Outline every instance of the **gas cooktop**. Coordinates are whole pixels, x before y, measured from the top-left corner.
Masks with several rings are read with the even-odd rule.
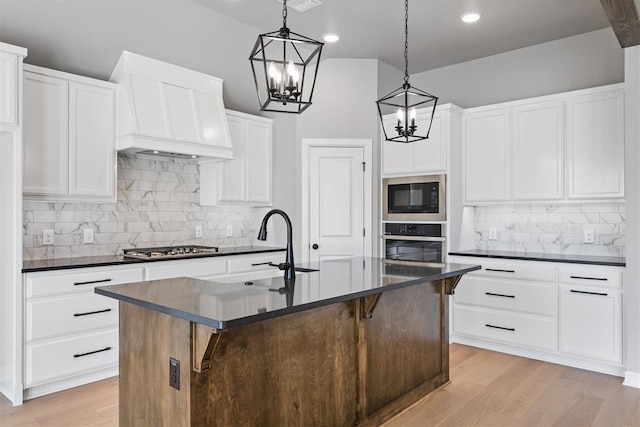
[[[125,257],[143,259],[156,259],[169,258],[192,257],[198,255],[204,255],[218,252],[220,248],[216,247],[201,246],[191,245],[186,245],[182,246],[157,247],[153,248],[141,248],[123,249],[123,256]]]

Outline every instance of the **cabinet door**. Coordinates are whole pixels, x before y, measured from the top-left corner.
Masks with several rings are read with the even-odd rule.
[[[32,73],[24,72],[24,127],[23,132],[24,154],[24,193],[32,195],[66,195],[68,191],[68,81],[61,79]]]
[[[397,142],[393,142],[384,140],[384,133],[381,129],[382,149],[382,175],[393,175],[411,173],[412,171],[412,147],[411,149],[412,144]],[[384,117],[386,129],[392,129],[392,124],[395,120],[395,117]]]
[[[246,161],[245,165],[247,174],[247,202],[262,204],[271,204],[272,160],[272,126],[266,123],[248,120],[247,127],[247,134]]]
[[[430,133],[428,139],[415,142],[410,144],[413,151],[411,158],[412,158],[413,172],[446,172],[447,160],[447,138],[446,125],[447,119],[442,112],[436,112],[433,118]],[[431,117],[431,110],[427,111],[420,111],[417,116],[416,120],[419,128],[426,128],[429,124]]]
[[[220,162],[219,189],[219,202],[244,202],[246,199],[246,181],[245,181],[247,138],[247,120],[245,119],[233,116],[227,116],[228,123],[231,139],[234,149],[234,159]]]
[[[0,122],[11,125],[17,124],[17,59],[15,55],[4,53],[0,53]]]
[[[563,104],[559,102],[547,102],[539,104],[516,107],[512,111],[512,195],[514,200],[554,200],[563,198],[564,177],[564,163]]]
[[[69,88],[69,161],[70,165],[69,182],[69,196],[85,196],[109,199],[115,199],[115,144],[114,91],[110,89],[81,83],[71,82]]]
[[[611,198],[624,198],[624,102],[622,89],[608,92],[577,97],[567,100],[567,142],[569,199]]]
[[[559,290],[559,350],[564,353],[612,362],[621,363],[621,295],[620,291],[602,288],[560,285]]]
[[[506,201],[510,199],[509,179],[510,175],[509,126],[509,110],[504,107],[499,109],[469,113],[466,117],[465,136],[465,199],[469,202]]]

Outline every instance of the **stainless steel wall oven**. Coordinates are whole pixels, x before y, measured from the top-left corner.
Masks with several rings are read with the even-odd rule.
[[[393,264],[408,265],[414,265],[432,267],[440,267],[444,265],[446,254],[446,240],[442,230],[443,224],[385,223],[383,239],[384,262]]]

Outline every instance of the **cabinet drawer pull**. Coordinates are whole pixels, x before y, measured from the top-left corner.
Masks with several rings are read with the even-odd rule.
[[[590,277],[582,276],[575,276],[571,275],[570,278],[573,279],[591,280],[602,281],[606,281],[609,279],[607,278]]]
[[[85,353],[78,354],[74,354],[73,357],[76,358],[82,357],[98,353],[108,351],[112,349],[112,347],[105,347],[105,348],[98,350],[92,351]]]
[[[253,263],[250,265],[254,266],[269,265],[272,263],[270,261],[268,262]]]
[[[515,270],[498,269],[486,268],[485,269],[486,271],[499,272],[511,273],[515,273]]]
[[[494,296],[506,298],[515,298],[515,295],[498,294],[498,293],[485,292],[486,295],[490,296]]]
[[[103,280],[98,280],[82,282],[74,282],[74,286],[84,285],[91,284],[104,283],[111,282],[112,279],[101,279]]]
[[[486,327],[491,328],[503,330],[511,331],[515,332],[515,328],[510,328],[498,326],[493,325],[489,324],[485,324]]]
[[[111,308],[107,308],[107,309],[89,312],[79,313],[74,313],[73,315],[74,317],[78,317],[96,314],[109,312],[113,310]]]
[[[575,290],[571,289],[573,290],[570,290],[571,293],[575,293],[584,294],[602,296],[608,296],[608,294],[606,293],[591,292]]]

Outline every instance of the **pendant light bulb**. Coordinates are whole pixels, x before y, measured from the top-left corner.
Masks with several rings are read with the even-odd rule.
[[[272,62],[271,61],[268,69],[269,73],[269,77],[274,78],[275,78],[277,74],[277,70],[274,63]]]
[[[403,108],[399,108],[397,111],[397,117],[398,125],[401,126],[403,122],[404,116],[402,109]]]

